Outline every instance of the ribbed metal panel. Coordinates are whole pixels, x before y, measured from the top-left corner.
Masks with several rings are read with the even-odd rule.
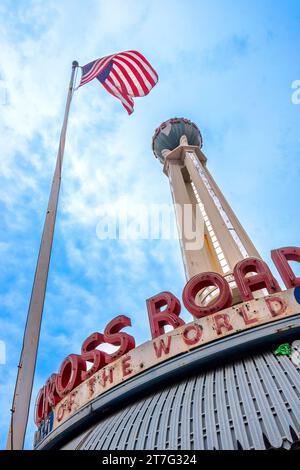
[[[81,441],[76,440],[76,449],[185,449],[245,449],[290,448],[300,437],[300,372],[288,357],[278,357],[270,353],[265,353],[222,366],[161,389],[153,391],[152,395],[126,407],[95,425],[89,432],[85,432]]]

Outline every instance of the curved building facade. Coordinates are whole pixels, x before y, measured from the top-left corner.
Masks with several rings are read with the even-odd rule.
[[[162,388],[146,398],[142,398],[104,419],[74,441],[65,446],[69,449],[100,450],[116,449],[125,450],[215,450],[242,450],[280,448],[288,449],[295,448],[300,437],[300,374],[287,357],[274,357],[273,352],[259,354],[217,367]]]

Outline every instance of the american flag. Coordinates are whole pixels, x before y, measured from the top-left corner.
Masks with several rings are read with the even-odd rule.
[[[104,57],[93,61],[82,67],[82,75],[79,87],[89,82],[95,78],[99,80],[109,93],[121,100],[123,105],[130,115],[134,109],[134,104],[133,97],[140,97],[148,94],[158,81],[158,76],[156,72],[150,64],[142,54],[134,50],[122,52]]]

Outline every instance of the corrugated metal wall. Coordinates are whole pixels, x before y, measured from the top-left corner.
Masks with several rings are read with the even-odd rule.
[[[85,433],[81,441],[76,440],[76,449],[149,449],[153,450],[174,449],[243,449],[290,448],[300,437],[300,373],[288,357],[278,357],[271,353],[264,353],[214,369],[165,388],[154,390],[152,395],[129,406],[95,425],[89,432]],[[68,445],[64,448],[75,447]]]

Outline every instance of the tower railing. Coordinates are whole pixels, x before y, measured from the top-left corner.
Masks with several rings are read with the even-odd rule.
[[[225,223],[226,226],[239,249],[243,257],[246,258],[249,256],[246,249],[238,235],[223,207],[219,199],[212,188],[206,175],[205,170],[193,152],[189,152],[196,169],[209,193],[213,201]]]

